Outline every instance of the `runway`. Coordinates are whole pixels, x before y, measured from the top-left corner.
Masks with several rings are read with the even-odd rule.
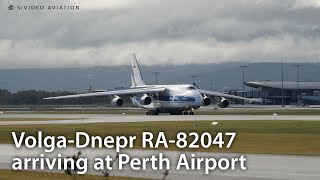
[[[168,179],[183,180],[192,180],[196,179],[207,180],[211,179],[226,180],[242,179],[257,180],[263,180],[268,179],[272,180],[279,179],[294,179],[299,180],[301,179],[316,180],[320,179],[320,171],[319,167],[320,157],[296,156],[274,155],[263,155],[245,154],[247,161],[247,171],[235,170],[229,170],[225,171],[217,170],[212,171],[208,176],[204,174],[203,170],[195,170],[191,171],[181,170],[176,170],[175,166],[181,153],[185,153],[190,156],[190,152],[162,151],[166,157],[170,159],[171,164]],[[44,150],[36,148],[31,150],[26,148],[18,149],[12,145],[0,144],[0,169],[11,169],[12,159],[15,157],[39,157],[39,154],[44,153]],[[115,169],[111,171],[111,175],[116,176],[122,176],[139,177],[161,179],[163,175],[164,170],[154,171],[149,167],[143,171],[134,171],[126,167],[126,170],[117,170],[117,164],[114,165]],[[114,150],[106,149],[81,149],[84,157],[88,158],[89,162],[88,164],[90,174],[96,174],[101,175],[101,171],[97,171],[93,170],[93,166],[94,158],[99,157],[103,158],[107,155],[115,156]],[[131,158],[136,157],[148,157],[158,153],[161,151],[141,150],[125,150],[120,153],[129,154]],[[56,157],[59,152],[64,156],[69,156],[77,153],[79,151],[74,148],[68,148],[56,150],[52,153],[50,153],[50,157]],[[198,152],[195,155],[203,157],[214,157],[218,158],[239,156],[240,154],[207,153]]]
[[[224,120],[302,120],[311,120],[316,121],[320,120],[320,116],[308,115],[272,115],[274,114],[268,115],[212,115],[176,116],[165,115],[153,116],[139,115],[135,115],[119,114],[121,115],[103,114],[99,115],[95,114],[0,114],[0,125],[21,125],[44,124],[70,124],[97,123],[120,122],[132,122],[165,121],[194,121],[209,120],[213,121]],[[2,121],[1,118],[56,118],[64,118],[68,119],[72,118],[74,120],[59,120],[37,121]]]

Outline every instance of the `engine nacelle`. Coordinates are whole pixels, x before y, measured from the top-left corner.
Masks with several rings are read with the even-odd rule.
[[[140,103],[143,105],[147,105],[151,104],[152,100],[153,99],[149,96],[145,95],[140,98]]]
[[[209,97],[205,96],[204,95],[203,101],[203,105],[206,106],[210,105],[212,101]]]
[[[218,101],[218,107],[223,108],[227,108],[229,105],[230,104],[228,100],[224,98],[223,97],[219,103]]]
[[[122,106],[124,102],[122,98],[118,97],[116,97],[112,99],[111,104],[113,106]]]

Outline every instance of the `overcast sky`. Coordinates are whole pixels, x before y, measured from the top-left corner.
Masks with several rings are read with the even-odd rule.
[[[149,65],[154,64],[217,63],[235,61],[248,61],[252,62],[269,61],[279,61],[283,59],[287,62],[317,62],[320,57],[320,0],[314,0],[184,0],[36,0],[0,0],[0,68],[43,67],[65,67],[127,64],[131,52],[135,51],[141,64]],[[79,5],[81,10],[17,10],[18,5],[50,5],[55,4]],[[16,9],[8,11],[8,6],[12,4]]]

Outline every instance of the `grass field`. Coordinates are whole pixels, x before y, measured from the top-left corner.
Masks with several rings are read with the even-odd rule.
[[[42,172],[22,171],[4,170],[0,170],[0,179],[3,180],[19,180],[23,179],[34,180],[58,180],[56,179],[63,180],[72,180],[74,179],[70,176],[62,173],[52,173]],[[78,180],[100,180],[104,178],[102,176],[88,175],[82,175],[77,177]],[[121,177],[112,177],[112,176],[107,179],[109,180],[148,180],[146,179],[139,178]]]
[[[183,132],[188,133],[193,131],[198,133],[207,132],[215,133],[216,132],[237,132],[237,136],[231,148],[229,149],[220,149],[215,146],[208,149],[183,149],[187,151],[226,152],[256,153],[275,154],[308,155],[320,155],[320,121],[291,121],[287,120],[283,121],[260,121],[217,121],[220,123],[216,126],[211,126],[212,121],[160,122],[144,122],[122,123],[81,124],[63,125],[30,125],[8,126],[0,126],[0,143],[13,143],[11,135],[11,131],[20,132],[25,131],[30,135],[36,135],[38,131],[42,131],[46,135],[64,135],[68,138],[73,139],[76,131],[83,131],[93,135],[107,136],[108,135],[136,135],[137,139],[134,145],[135,148],[141,148],[141,132],[146,131],[150,131],[156,133],[161,131],[165,132],[168,139],[175,139],[177,132]],[[169,147],[170,150],[180,150],[173,143]]]
[[[80,119],[78,118],[1,118],[0,116],[0,122],[3,121],[43,121],[58,120],[71,120]]]
[[[271,115],[275,113],[279,115],[320,115],[320,109],[296,109],[298,108],[290,109],[280,109],[282,108],[274,109],[231,109],[225,108],[227,109],[223,109],[203,110],[198,110],[194,113],[201,115]]]

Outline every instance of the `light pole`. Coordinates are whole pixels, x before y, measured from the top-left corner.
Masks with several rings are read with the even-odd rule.
[[[245,68],[249,67],[247,65],[243,65],[239,67],[243,68],[242,69],[242,96],[244,97],[245,96],[244,93],[244,82],[245,72]]]
[[[192,75],[193,85],[195,85],[195,79],[197,76],[196,75]]]
[[[282,101],[282,107],[284,107],[284,90],[283,85],[284,77],[283,73],[284,75],[283,70],[283,63],[281,59],[281,70],[282,84],[282,90],[281,88],[282,94],[282,99],[281,97]]]
[[[158,83],[158,74],[160,74],[160,72],[153,72],[154,75],[155,73],[156,86]]]
[[[299,85],[299,76],[300,66],[302,65],[296,64],[295,66],[297,69],[297,88],[296,89],[297,101],[298,103],[298,99]]]

